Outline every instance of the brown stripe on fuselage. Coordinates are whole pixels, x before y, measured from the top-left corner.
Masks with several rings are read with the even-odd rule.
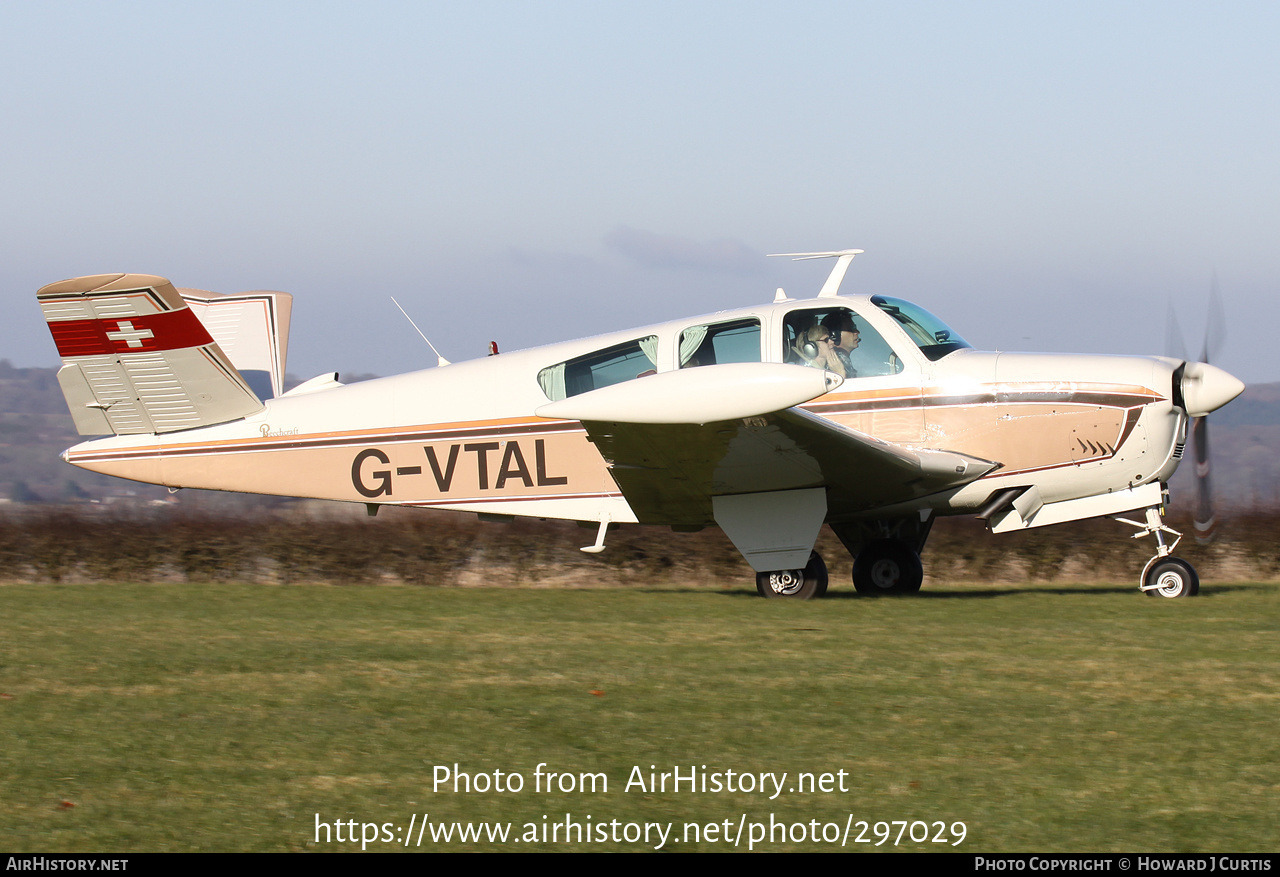
[[[162,446],[96,454],[68,454],[68,461],[107,474],[176,487],[187,487],[362,502],[423,503],[439,505],[561,496],[592,497],[616,495],[617,487],[583,429],[574,422],[530,422],[491,424],[486,428],[397,431],[391,430],[291,441],[205,443],[200,446]]]
[[[1015,403],[1042,403],[1095,405],[1117,408],[1128,408],[1164,398],[1148,388],[1132,385],[1089,385],[1085,387],[1064,388],[1040,383],[1019,384],[1004,384],[977,392],[963,393],[948,392],[937,388],[899,388],[862,392],[829,394],[801,407],[819,414],[833,414],[920,407],[932,408],[961,407]]]
[[[152,456],[173,457],[210,454],[245,453],[368,445],[374,443],[430,442],[452,439],[497,438],[514,436],[566,432],[586,432],[576,421],[537,421],[513,418],[505,420],[467,422],[441,425],[419,425],[403,428],[315,433],[296,437],[266,436],[184,444],[170,444],[97,452],[69,453],[69,459],[83,461],[141,459]],[[491,426],[490,424],[510,424],[505,426]]]
[[[1141,385],[1092,383],[1072,386],[1043,382],[987,384],[960,394],[942,387],[886,388],[874,392],[832,394],[803,407],[848,427],[910,446],[955,451],[1004,464],[986,477],[997,478],[1103,461],[1115,457],[1119,448],[1132,437],[1146,405],[1166,397]],[[885,415],[896,412],[896,419],[885,420]]]
[[[1128,416],[1122,433],[1116,443],[1113,452],[1123,446],[1126,441],[1133,432],[1141,417],[1142,411],[1142,407],[1136,407],[1128,410]]]
[[[408,501],[396,504],[414,507],[438,507],[497,503],[547,501],[575,499],[598,499],[621,498],[624,494],[616,490],[611,492],[607,491],[597,491],[548,495],[506,496],[452,498],[433,501]]]
[[[938,388],[888,388],[826,395],[801,407],[847,426],[893,442],[960,452],[1003,463],[991,478],[1109,459],[1133,435],[1145,405],[1164,397],[1141,386],[1093,384],[1078,388],[1033,383],[990,385],[976,393],[947,393]],[[265,432],[262,436],[186,443],[169,441],[158,445],[98,451],[69,451],[66,458],[75,464],[123,464],[163,459],[175,464],[205,456],[273,454],[294,451],[337,452],[383,446],[513,439],[561,434],[586,434],[578,422],[517,417],[360,430],[327,431],[302,435],[266,434],[289,427],[287,423],[254,425]],[[418,496],[401,500],[408,503],[453,504],[464,500]],[[494,502],[517,498],[509,493],[465,501]],[[598,484],[572,496],[600,496],[603,485]],[[403,464],[422,471],[422,460],[408,459]],[[549,498],[545,493],[524,498]]]
[[[142,458],[157,455],[168,456],[361,445],[376,442],[440,441],[450,438],[483,438],[527,434],[583,430],[575,422],[525,418],[498,419],[365,430],[331,431],[295,437],[269,436],[189,443],[175,443],[154,446],[72,454],[78,460]],[[1126,409],[1161,397],[1147,388],[1115,385],[1107,391],[1047,390],[1040,384],[1034,389],[1015,390],[1010,388],[970,394],[959,394],[898,388],[826,395],[801,407],[818,414],[833,415],[919,407],[933,408],[960,407],[1015,403],[1053,403],[1099,405]]]

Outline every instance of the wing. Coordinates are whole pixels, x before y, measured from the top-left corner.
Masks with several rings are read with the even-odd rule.
[[[612,475],[641,522],[697,526],[714,522],[712,497],[825,488],[827,519],[856,515],[877,508],[909,501],[975,480],[1000,464],[946,451],[909,449],[848,428],[794,406],[829,391],[836,376],[800,366],[758,363],[714,366],[665,373],[590,392],[543,407],[538,414],[579,419],[611,468]]]
[[[997,463],[950,452],[908,449],[844,427],[798,408],[705,425],[586,422],[584,427],[610,466],[612,475],[641,522],[701,525],[713,522],[712,497],[826,487],[828,518],[839,518],[911,500],[967,483],[998,467]]]

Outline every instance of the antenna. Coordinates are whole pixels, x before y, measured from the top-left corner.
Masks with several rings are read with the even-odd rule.
[[[452,364],[442,356],[413,320],[395,298],[392,295],[391,299],[396,306],[406,318],[417,332],[437,356],[439,368],[447,365]]]
[[[807,253],[793,253],[769,254],[769,256],[792,257],[794,261],[834,257],[837,261],[826,281],[818,294],[819,298],[837,296],[839,289],[849,265],[855,256],[864,253],[862,249],[845,249],[847,250]]]

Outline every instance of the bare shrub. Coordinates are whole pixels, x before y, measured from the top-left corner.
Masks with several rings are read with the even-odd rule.
[[[124,510],[98,506],[13,506],[0,519],[0,580],[33,582],[216,581],[346,584],[399,583],[422,586],[493,585],[744,586],[754,575],[721,531],[713,527],[696,533],[674,533],[663,527],[626,526],[609,534],[604,554],[584,554],[576,549],[593,541],[595,531],[566,522],[521,520],[505,525],[488,524],[464,514],[391,508],[375,519],[347,512],[316,515],[288,506],[231,514],[193,511],[171,506]],[[993,536],[972,518],[938,520],[923,557],[931,582],[1045,581],[1131,581],[1154,551],[1152,539],[1131,540],[1132,528],[1103,519]],[[1280,511],[1256,511],[1223,521],[1216,541],[1205,547],[1188,535],[1177,550],[1206,577],[1280,579]],[[852,562],[832,534],[824,529],[818,545],[838,587]],[[1171,525],[1191,534],[1191,521],[1174,519]]]

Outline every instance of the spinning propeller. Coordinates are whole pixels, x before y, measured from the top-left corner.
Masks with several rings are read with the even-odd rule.
[[[1171,303],[1169,309],[1166,338],[1166,354],[1174,358],[1183,360],[1183,364],[1175,374],[1174,402],[1192,418],[1188,432],[1195,464],[1197,499],[1194,524],[1196,540],[1202,544],[1212,541],[1216,531],[1216,518],[1213,510],[1209,436],[1207,414],[1238,394],[1244,387],[1239,381],[1208,363],[1220,353],[1225,335],[1224,309],[1215,274],[1212,279],[1203,346],[1199,361],[1189,361],[1182,334]]]

